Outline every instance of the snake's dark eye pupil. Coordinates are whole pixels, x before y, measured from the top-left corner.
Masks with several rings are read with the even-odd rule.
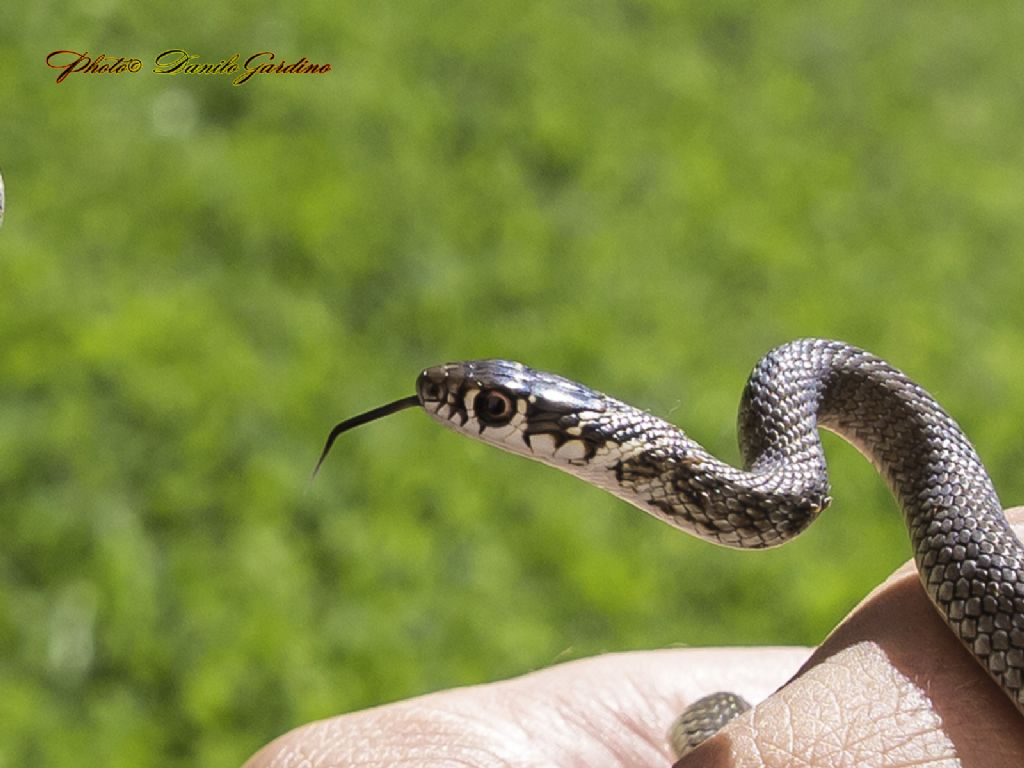
[[[492,390],[482,392],[477,398],[475,409],[480,420],[485,424],[493,426],[507,424],[511,419],[514,413],[514,406],[510,397],[501,392]]]

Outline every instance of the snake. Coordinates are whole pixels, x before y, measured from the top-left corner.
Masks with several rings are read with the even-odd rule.
[[[775,347],[755,364],[740,398],[737,432],[743,465],[737,468],[714,457],[680,428],[652,414],[566,378],[508,360],[488,359],[449,363],[424,369],[416,379],[416,393],[342,422],[331,430],[314,471],[314,477],[338,436],[351,428],[416,405],[444,426],[487,443],[565,471],[692,535],[731,548],[760,549],[782,545],[805,530],[830,503],[830,486],[819,428],[831,431],[855,446],[882,475],[903,514],[921,584],[944,622],[1023,715],[1024,711],[1024,547],[1009,525],[991,480],[967,435],[928,392],[883,359],[845,342],[807,337]],[[673,724],[671,742],[678,755],[693,748],[751,705],[740,697],[723,692],[695,702]]]

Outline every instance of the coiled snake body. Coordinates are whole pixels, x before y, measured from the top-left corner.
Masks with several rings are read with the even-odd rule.
[[[828,504],[828,480],[818,426],[833,431],[854,444],[883,475],[903,511],[922,583],[945,622],[1014,703],[1024,713],[1024,548],[1007,523],[999,500],[977,453],[958,425],[927,392],[880,358],[845,343],[808,338],[777,347],[757,363],[747,383],[740,405],[738,431],[745,469],[737,469],[716,459],[674,425],[577,383],[512,362],[493,360],[454,363],[426,369],[418,377],[416,394],[337,425],[329,437],[320,459],[322,463],[337,435],[359,424],[415,404],[457,431],[569,472],[696,536],[730,547],[759,548],[780,545],[805,529]]]

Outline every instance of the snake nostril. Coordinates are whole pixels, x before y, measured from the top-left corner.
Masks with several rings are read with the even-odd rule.
[[[417,388],[420,399],[424,402],[439,402],[446,399],[446,390],[443,384],[438,380],[429,375],[429,371],[425,371],[420,377]]]

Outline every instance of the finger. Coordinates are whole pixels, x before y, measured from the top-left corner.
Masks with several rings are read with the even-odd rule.
[[[800,765],[917,766],[982,766],[996,768],[1019,766],[1024,749],[1024,730],[1018,711],[950,632],[926,596],[912,567],[904,567],[872,594],[836,630],[811,657],[796,680],[731,725],[677,765],[738,768]],[[1009,511],[1011,522],[1024,522],[1024,508]]]
[[[419,765],[485,765],[489,767],[536,765],[631,767],[668,765],[671,761],[665,738],[668,725],[687,704],[712,691],[732,688],[758,701],[787,680],[808,656],[807,649],[686,649],[614,654],[568,663],[503,682],[443,692],[302,726],[272,742],[248,762],[245,768],[286,768],[313,765],[324,768]]]

